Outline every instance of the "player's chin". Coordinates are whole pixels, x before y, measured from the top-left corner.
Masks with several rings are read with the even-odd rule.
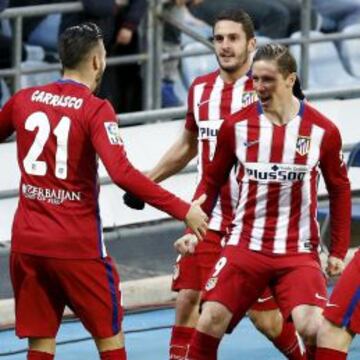
[[[220,65],[221,69],[225,71],[230,73],[234,72],[238,69],[238,65],[233,63],[234,62],[221,62]]]

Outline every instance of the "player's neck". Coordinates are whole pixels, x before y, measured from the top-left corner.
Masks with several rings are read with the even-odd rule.
[[[220,76],[222,80],[226,83],[233,83],[235,82],[244,76],[249,72],[251,67],[250,62],[251,61],[247,61],[245,64],[235,71],[233,72],[228,72],[220,68]]]
[[[275,124],[280,126],[286,124],[297,116],[299,112],[300,108],[300,101],[295,97],[291,95],[286,102],[284,98],[284,100],[268,109],[264,109],[264,113],[267,118]]]
[[[90,89],[91,91],[92,87],[92,81],[85,76],[78,72],[66,70],[64,73],[62,78],[65,80],[70,80],[84,85]]]

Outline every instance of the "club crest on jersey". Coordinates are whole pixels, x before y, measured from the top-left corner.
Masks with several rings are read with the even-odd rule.
[[[212,290],[216,285],[218,280],[218,277],[211,277],[207,282],[205,286],[205,290],[208,291]]]
[[[175,264],[173,268],[173,280],[177,280],[179,278],[180,272],[180,268],[179,264]]]
[[[242,95],[242,107],[246,107],[251,104],[255,102],[257,100],[257,96],[255,91],[244,91]]]
[[[110,144],[115,145],[121,145],[122,143],[121,136],[120,138],[118,126],[116,122],[105,122],[104,124],[105,128]]]
[[[296,143],[296,151],[299,155],[303,156],[308,154],[310,149],[311,142],[311,138],[310,137],[302,136],[298,136]]]

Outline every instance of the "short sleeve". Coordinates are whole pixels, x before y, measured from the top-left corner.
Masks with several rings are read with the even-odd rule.
[[[194,84],[192,84],[190,88],[188,93],[187,106],[187,110],[185,124],[185,128],[190,131],[193,132],[198,132],[198,128],[194,115]]]

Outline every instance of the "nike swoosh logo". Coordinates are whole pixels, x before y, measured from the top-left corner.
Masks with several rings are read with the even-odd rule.
[[[315,295],[315,299],[316,298],[320,300],[323,300],[327,302],[329,300],[327,298],[320,295],[321,294],[316,293]]]
[[[253,140],[255,141],[245,142],[242,144],[246,147],[249,147],[255,145],[259,143],[259,140]]]
[[[264,303],[272,299],[274,297],[272,296],[268,296],[270,297],[262,298],[258,298],[257,301],[259,303]]]
[[[206,100],[201,102],[198,102],[197,106],[199,107],[208,103],[213,100],[211,99]]]
[[[330,303],[328,303],[327,302],[326,307],[335,307],[339,308],[339,305]]]

